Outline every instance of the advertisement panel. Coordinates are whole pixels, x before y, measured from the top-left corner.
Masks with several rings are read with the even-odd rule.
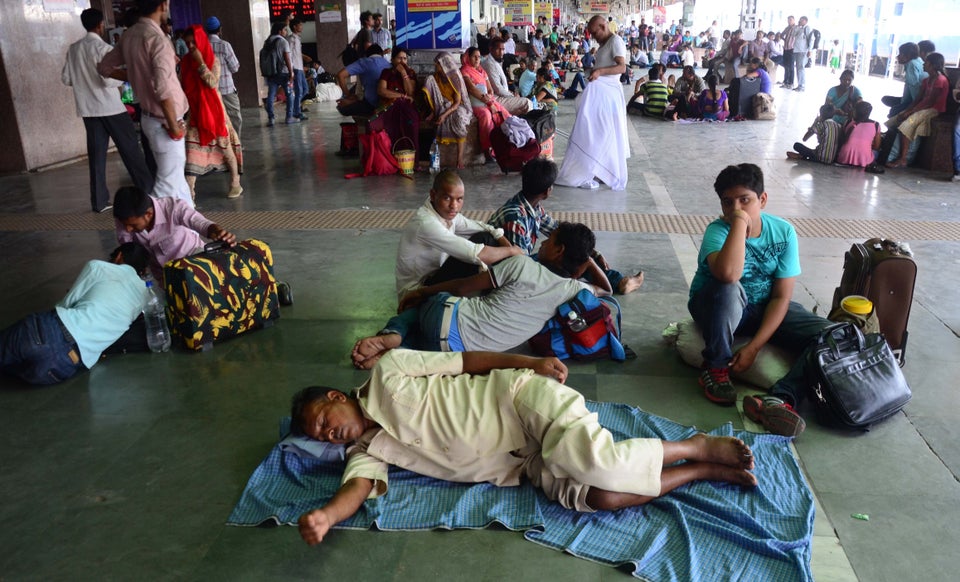
[[[469,47],[470,39],[470,3],[465,0],[396,0],[395,17],[397,22],[396,45],[411,50],[462,50]],[[465,9],[460,10],[461,3]]]
[[[504,24],[508,26],[525,26],[532,25],[534,21],[533,16],[533,0],[505,0],[504,5],[505,12],[504,17]]]

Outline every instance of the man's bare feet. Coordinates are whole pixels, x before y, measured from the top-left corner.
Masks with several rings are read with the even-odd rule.
[[[371,369],[385,352],[396,347],[394,340],[400,336],[393,334],[388,335],[382,335],[366,337],[357,341],[352,351],[351,356],[355,367],[359,369]]]
[[[700,478],[705,480],[718,481],[735,484],[747,487],[756,487],[758,483],[756,476],[746,470],[733,467],[723,464],[707,462],[695,463],[700,471]]]
[[[690,444],[694,445],[699,451],[696,455],[687,457],[691,460],[722,464],[730,467],[747,470],[754,469],[754,458],[751,450],[743,441],[734,437],[722,436],[711,436],[703,433],[699,433],[689,439]]]
[[[644,275],[643,271],[639,271],[635,276],[625,277],[618,283],[618,292],[621,294],[627,294],[637,290],[642,286],[644,279]]]
[[[798,160],[802,159],[802,155],[796,152],[791,151],[787,151],[785,156],[789,159],[794,160]]]
[[[907,163],[905,159],[898,159],[892,162],[888,162],[886,165],[887,168],[903,168],[907,167]]]

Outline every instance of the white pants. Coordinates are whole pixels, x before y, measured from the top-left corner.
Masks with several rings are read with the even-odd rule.
[[[171,197],[183,199],[191,208],[195,207],[185,176],[185,167],[186,155],[184,139],[172,140],[163,125],[163,121],[143,114],[141,118],[141,128],[151,147],[157,166],[157,172],[154,189],[151,195],[158,198]]]

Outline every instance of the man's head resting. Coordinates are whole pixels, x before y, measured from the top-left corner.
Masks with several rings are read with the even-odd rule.
[[[140,244],[133,242],[129,242],[121,245],[112,251],[110,255],[111,262],[115,264],[125,264],[134,268],[139,276],[145,273],[150,260],[149,252]]]
[[[553,270],[560,268],[563,272],[558,274],[568,276],[577,271],[582,264],[590,257],[594,250],[596,241],[594,233],[586,226],[579,223],[561,222],[552,233],[550,237],[541,244],[538,254],[541,263]]]
[[[371,424],[364,417],[356,399],[338,390],[320,386],[310,386],[293,395],[291,406],[291,431],[294,435],[305,436],[316,440],[338,444],[344,444],[357,440]]]

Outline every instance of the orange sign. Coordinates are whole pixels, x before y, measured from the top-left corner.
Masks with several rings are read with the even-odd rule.
[[[434,12],[459,11],[459,0],[407,0],[408,12]]]

